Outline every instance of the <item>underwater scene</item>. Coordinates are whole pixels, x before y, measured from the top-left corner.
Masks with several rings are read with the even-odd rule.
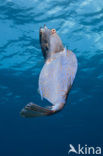
[[[6,155],[14,156],[68,156],[69,145],[71,144],[76,148],[80,143],[82,147],[86,145],[95,147],[98,146],[102,147],[103,139],[103,1],[101,0],[41,0],[0,0],[0,156],[8,156]],[[23,107],[30,102],[33,102],[44,107],[49,103],[44,99],[42,101],[38,91],[38,83],[39,75],[44,64],[44,58],[41,50],[39,38],[39,28],[45,24],[51,29],[54,28],[60,37],[65,47],[74,52],[77,57],[78,63],[78,70],[71,90],[67,99],[67,102],[63,110],[51,116],[31,118],[25,118],[21,117],[20,112]]]

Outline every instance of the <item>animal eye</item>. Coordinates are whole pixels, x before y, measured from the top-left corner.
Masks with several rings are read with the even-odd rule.
[[[53,29],[51,30],[52,34],[56,33],[56,31],[57,30]]]

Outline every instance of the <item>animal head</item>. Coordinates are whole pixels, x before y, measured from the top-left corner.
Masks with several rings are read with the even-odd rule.
[[[63,51],[64,48],[62,42],[60,38],[56,32],[56,30],[54,29],[48,29],[46,26],[45,24],[43,28],[40,28],[40,33],[39,31],[40,39],[40,43],[43,55],[45,59],[49,58],[55,53],[57,53]]]

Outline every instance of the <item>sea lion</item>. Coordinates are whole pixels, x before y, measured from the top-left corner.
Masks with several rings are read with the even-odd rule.
[[[40,43],[42,51],[45,61],[45,63],[41,71],[39,78],[39,91],[42,98],[43,99],[44,98],[49,101],[52,105],[53,106],[47,107],[42,107],[32,103],[27,104],[22,110],[21,113],[21,115],[25,117],[29,117],[44,116],[53,114],[61,110],[64,106],[66,102],[67,98],[67,96],[70,90],[74,80],[76,74],[77,68],[77,59],[74,53],[71,51],[64,48],[63,44],[55,29],[48,29],[45,24],[43,28],[40,28],[40,33],[39,31],[40,37]]]

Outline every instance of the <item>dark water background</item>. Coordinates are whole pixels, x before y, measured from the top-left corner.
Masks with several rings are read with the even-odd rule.
[[[102,146],[103,140],[103,1],[101,0],[48,0],[0,0],[0,156],[8,156],[6,155],[15,156],[67,156],[70,143],[76,146],[80,143],[83,145],[85,144],[97,146],[97,145]],[[76,54],[79,63],[77,75],[72,89],[68,98],[67,104],[61,112],[53,116],[48,117],[27,119],[20,117],[19,112],[28,102],[32,101],[38,104],[41,103],[41,99],[37,91],[38,85],[38,78],[44,62],[40,48],[39,41],[39,27],[45,24],[50,28],[55,28],[62,39],[64,44],[68,46]]]

